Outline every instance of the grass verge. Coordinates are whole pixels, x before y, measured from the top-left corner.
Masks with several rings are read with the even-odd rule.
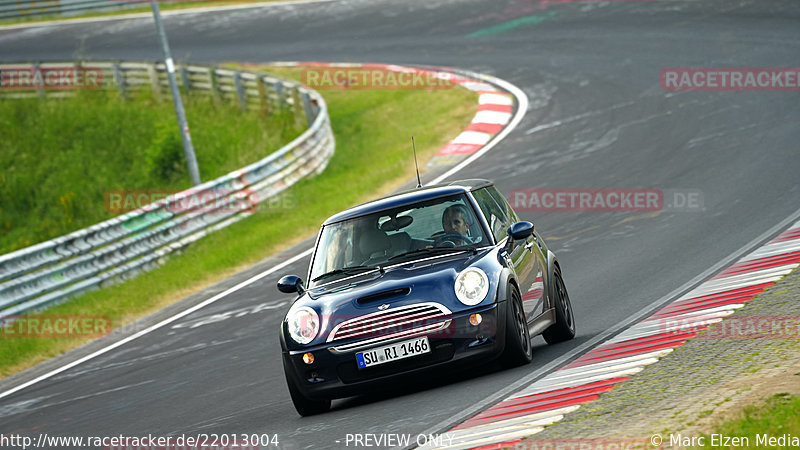
[[[465,128],[477,110],[477,95],[462,88],[435,91],[323,91],[330,112],[332,127],[337,141],[336,152],[325,171],[319,176],[299,182],[287,194],[294,208],[261,208],[249,218],[213,234],[194,244],[181,254],[172,256],[161,268],[117,286],[92,292],[47,310],[48,315],[107,316],[116,328],[183,298],[315,233],[324,219],[340,210],[391,191],[414,175],[413,157],[409,149],[409,137],[414,134],[421,164]],[[90,341],[86,339],[29,338],[25,339],[0,339],[0,375],[7,376]],[[269,69],[273,72],[298,78],[299,70]]]
[[[34,98],[0,101],[0,167],[4,168],[0,180],[0,255],[63,235],[113,217],[120,213],[104,204],[105,192],[117,190],[179,191],[190,187],[181,140],[171,100],[154,100],[150,91],[142,91],[134,98],[122,101],[115,92],[90,92],[84,91],[71,98],[46,100]],[[289,113],[265,117],[255,112],[244,113],[231,103],[215,103],[209,95],[183,95],[198,162],[203,180],[211,180],[268,155],[303,132]]]
[[[730,445],[745,448],[762,448],[766,447],[787,448],[797,448],[800,437],[800,396],[781,393],[767,398],[763,403],[745,407],[739,416],[723,423],[716,427],[714,434],[739,439],[735,445],[730,440],[726,445],[722,440],[715,446]],[[710,435],[706,435],[704,441],[704,448],[711,448],[713,442]],[[784,441],[773,441],[765,440],[765,437],[779,439],[783,437]],[[792,435],[788,439],[785,435]]]

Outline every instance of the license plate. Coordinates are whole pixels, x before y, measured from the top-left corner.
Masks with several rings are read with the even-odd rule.
[[[407,358],[427,353],[431,351],[427,337],[422,337],[365,351],[356,353],[357,364],[360,369]]]

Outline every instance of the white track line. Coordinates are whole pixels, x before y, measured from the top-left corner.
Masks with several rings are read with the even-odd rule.
[[[198,304],[168,318],[141,331],[90,354],[79,359],[4,392],[0,394],[1,399],[30,386],[50,378],[69,369],[102,355],[123,345],[173,322],[209,305],[283,268],[311,254],[314,249],[309,249],[279,264],[212,297]]]

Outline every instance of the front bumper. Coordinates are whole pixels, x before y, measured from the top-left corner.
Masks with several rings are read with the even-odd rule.
[[[396,378],[453,364],[490,359],[500,355],[505,346],[506,302],[500,302],[487,306],[479,307],[457,313],[450,316],[450,325],[442,330],[427,334],[432,352],[363,369],[358,368],[355,355],[358,351],[344,352],[333,351],[336,344],[331,343],[308,348],[301,351],[283,351],[285,374],[305,396],[312,399],[327,399],[347,397],[360,394],[383,385],[387,382]],[[480,313],[484,320],[477,327],[469,324],[469,315]],[[311,364],[304,363],[302,357],[305,352],[313,353],[315,361]],[[374,347],[379,347],[387,343],[381,343]]]

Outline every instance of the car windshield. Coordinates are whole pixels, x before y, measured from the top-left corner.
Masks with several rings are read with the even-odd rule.
[[[312,265],[311,280],[318,281],[365,272],[390,263],[436,254],[488,245],[489,241],[464,193],[454,196],[435,199],[338,222],[323,227]]]

